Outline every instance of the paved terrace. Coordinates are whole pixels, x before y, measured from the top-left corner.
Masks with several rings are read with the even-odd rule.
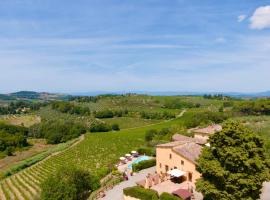
[[[155,167],[152,167],[141,171],[135,175],[133,176],[129,176],[129,180],[127,181],[122,182],[114,187],[114,188],[110,190],[105,192],[106,196],[102,198],[99,199],[102,200],[123,200],[123,189],[129,187],[136,186],[136,182],[140,181],[146,177],[149,173],[155,173]]]

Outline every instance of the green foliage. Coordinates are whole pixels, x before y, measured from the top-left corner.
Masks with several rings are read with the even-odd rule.
[[[208,200],[217,199],[226,199],[235,200],[244,199],[251,200],[259,199],[263,182],[269,180],[269,160],[267,160],[263,142],[259,137],[248,129],[236,122],[229,121],[224,125],[223,130],[211,136],[209,140],[212,148],[205,147],[198,160],[198,171],[202,174],[202,178],[197,181],[196,186],[197,190],[203,193],[204,199]]]
[[[227,96],[222,95],[224,94],[212,94],[214,95],[210,94],[206,94],[202,96],[206,99],[224,100],[229,100],[234,98]]]
[[[144,111],[140,112],[140,114],[141,118],[148,119],[170,119],[175,118],[175,114],[165,111],[163,112],[147,112]]]
[[[223,107],[225,108],[226,107],[230,107],[234,106],[234,102],[232,101],[226,101],[224,102],[223,103]]]
[[[198,111],[196,112],[190,112],[189,115],[186,116],[184,120],[184,126],[188,128],[191,128],[212,123],[220,123],[229,118],[229,113],[219,112],[204,111],[198,112]]]
[[[91,123],[90,132],[107,132],[112,130],[112,128],[109,124],[103,123],[93,123],[92,125]]]
[[[158,193],[154,190],[149,189],[145,189],[141,187],[137,186],[132,187],[126,188],[123,191],[126,196],[128,196],[136,198],[143,200],[156,200],[160,199],[158,197]]]
[[[137,172],[144,169],[152,167],[156,165],[156,159],[151,159],[149,160],[145,160],[141,161],[138,163],[136,163],[132,164],[132,170],[135,172]]]
[[[17,134],[19,133],[25,136],[27,136],[28,132],[28,129],[25,127],[18,126],[2,123],[0,123],[0,130],[4,131],[10,134]]]
[[[31,110],[39,110],[40,108],[41,107],[46,105],[46,103],[35,102],[27,101],[13,101],[7,106],[0,106],[0,115],[13,114],[17,114],[29,112]]]
[[[158,142],[165,140],[170,140],[171,138],[172,132],[174,135],[175,131],[170,129],[171,128],[164,128],[158,131],[154,129],[151,129],[146,132],[145,136],[145,140],[147,143],[147,144],[151,146],[151,143],[155,142],[159,143]]]
[[[7,155],[8,156],[12,156],[15,151],[14,147],[12,146],[8,146],[5,151]]]
[[[169,193],[164,192],[164,193],[161,194],[159,199],[162,200],[182,200],[182,198],[180,198]]]
[[[200,107],[200,104],[199,103],[195,104],[191,102],[182,101],[178,99],[169,99],[165,101],[164,106],[165,108],[174,109],[192,108],[196,107],[196,108]]]
[[[140,155],[142,155],[155,156],[156,154],[155,149],[150,147],[141,147],[137,150]]]
[[[114,116],[114,115],[113,111],[109,110],[105,110],[103,111],[99,111],[95,113],[95,117],[98,118],[113,118]]]
[[[20,148],[28,146],[27,139],[28,129],[26,128],[12,125],[8,125],[3,123],[0,123],[0,151],[7,153],[5,154],[11,156],[15,150],[15,148]]]
[[[112,129],[112,130],[117,131],[119,131],[120,130],[119,125],[114,123],[114,124],[111,125]]]
[[[97,96],[73,96],[75,97],[71,97],[70,100],[70,101],[74,101],[81,102],[81,103],[84,102],[92,102],[96,103],[98,101],[99,97]]]
[[[246,101],[242,101],[237,104],[234,105],[234,110],[240,112],[244,114],[253,115],[270,115],[270,100],[259,99],[259,100]]]
[[[66,113],[72,114],[85,115],[89,115],[91,113],[89,108],[87,107],[78,106],[72,103],[68,102],[60,101],[56,101],[58,102],[53,102],[52,104],[52,108],[61,112]]]
[[[100,111],[94,112],[95,117],[98,118],[102,119],[104,118],[108,118],[119,117],[126,116],[128,114],[128,110],[114,110],[116,111],[108,110],[104,110]]]
[[[78,137],[82,134],[86,133],[86,129],[85,126],[79,123],[75,123],[74,121],[68,120],[64,120],[58,119],[60,120],[44,120],[39,124],[33,125],[29,130],[29,135],[34,137],[41,138],[45,138],[49,144],[55,144],[65,142],[71,139]]]
[[[152,141],[155,135],[157,135],[158,131],[154,129],[149,129],[151,130],[147,130],[145,136],[145,141],[147,142]]]
[[[100,185],[97,177],[91,175],[87,172],[82,170],[71,167],[62,167],[57,170],[56,173],[48,177],[41,185],[42,192],[41,193],[41,199],[44,200],[81,200],[86,199],[89,195],[89,191],[91,192],[97,189]]]

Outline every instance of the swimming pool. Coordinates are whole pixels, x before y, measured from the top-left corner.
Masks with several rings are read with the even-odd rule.
[[[140,162],[145,160],[149,160],[151,158],[148,156],[141,156],[139,157],[130,164],[128,165],[128,169],[132,169],[132,165],[135,164],[139,163]]]

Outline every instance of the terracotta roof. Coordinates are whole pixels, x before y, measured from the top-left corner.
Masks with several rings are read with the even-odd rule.
[[[195,129],[194,132],[197,133],[210,134],[214,134],[214,133],[222,130],[222,126],[217,124],[213,124],[215,125],[211,125],[207,127],[203,128]]]
[[[179,189],[175,191],[174,190],[173,194],[178,196],[182,198],[183,199],[187,199],[191,197],[192,195],[192,193],[187,190],[183,189]]]
[[[207,140],[203,139],[197,138],[188,137],[183,135],[177,134],[176,134],[172,136],[172,140],[174,141],[187,142],[194,142],[198,144],[202,145],[207,143]]]
[[[174,147],[179,145],[187,143],[184,141],[174,141],[172,142],[166,143],[157,145],[156,147]]]
[[[175,134],[172,136],[172,140],[174,141],[178,141],[193,142],[194,140],[194,138],[193,138],[179,134]]]
[[[201,152],[202,148],[203,147],[193,142],[189,142],[191,143],[185,143],[185,144],[173,147],[173,150],[178,153],[182,155],[182,156],[195,163],[199,156]]]

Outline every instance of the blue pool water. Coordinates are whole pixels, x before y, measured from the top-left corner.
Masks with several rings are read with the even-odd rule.
[[[139,157],[130,164],[128,166],[129,169],[132,169],[132,165],[135,164],[139,163],[140,162],[145,160],[149,160],[151,158],[148,156],[141,156]]]

